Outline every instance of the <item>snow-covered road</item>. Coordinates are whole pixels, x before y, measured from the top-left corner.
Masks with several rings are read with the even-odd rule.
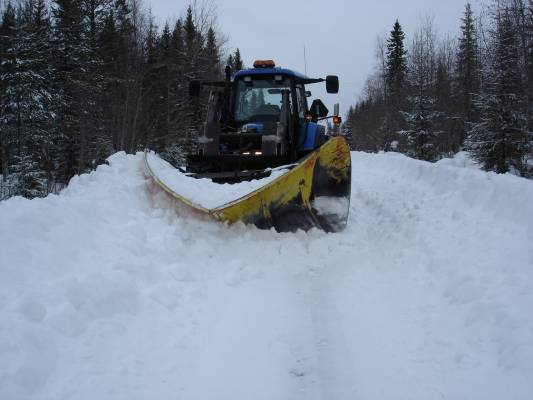
[[[75,178],[61,195],[33,201],[16,198],[0,203],[0,399],[162,399],[203,399],[533,399],[533,182],[510,176],[499,176],[443,163],[433,165],[394,154],[353,153],[352,209],[348,229],[341,234],[310,233],[280,234],[240,225],[229,227],[176,214],[165,195],[148,192],[142,169],[142,155],[117,154],[95,172]]]

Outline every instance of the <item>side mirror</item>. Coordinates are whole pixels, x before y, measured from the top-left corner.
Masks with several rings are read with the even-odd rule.
[[[305,91],[305,96],[308,98],[312,96],[312,95],[311,91]]]
[[[328,117],[327,116],[329,112],[327,108],[320,99],[315,99],[312,104],[310,108],[310,112],[315,116],[318,118]]]
[[[339,116],[339,103],[335,103],[337,104],[334,104],[334,116]]]
[[[327,93],[338,93],[339,89],[339,81],[338,76],[330,75],[329,74],[326,78],[326,87]]]
[[[197,80],[192,80],[189,84],[189,96],[194,97],[199,97],[201,92],[201,81]]]

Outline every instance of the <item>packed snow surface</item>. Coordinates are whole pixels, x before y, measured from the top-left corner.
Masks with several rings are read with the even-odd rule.
[[[118,153],[92,173],[74,178],[60,195],[34,200],[15,198],[0,203],[0,400],[40,399],[108,400],[302,399],[496,399],[531,400],[533,396],[533,182],[509,175],[501,176],[467,168],[429,164],[393,154],[352,153],[353,175],[350,221],[345,232],[331,235],[316,230],[284,235],[241,225],[227,226],[177,213],[165,194],[149,190],[143,169],[143,156]],[[202,195],[214,197],[213,188]]]
[[[210,179],[196,179],[181,172],[166,161],[160,158],[157,154],[151,152],[146,155],[146,160],[150,169],[169,189],[196,204],[207,209],[213,209],[224,205],[240,198],[258,189],[279,177],[288,171],[287,167],[274,168],[268,177],[251,181],[246,181],[236,184],[219,184],[215,183]]]

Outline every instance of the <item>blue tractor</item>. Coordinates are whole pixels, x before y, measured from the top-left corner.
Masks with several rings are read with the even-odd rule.
[[[237,71],[232,78],[231,68],[226,68],[226,80],[222,82],[193,81],[190,85],[190,95],[199,97],[202,86],[210,88],[207,116],[204,127],[198,140],[197,153],[188,156],[187,171],[200,178],[210,178],[217,182],[236,182],[264,177],[269,174],[271,168],[294,163],[321,146],[327,141],[325,127],[318,122],[330,118],[336,126],[341,123],[336,104],[334,116],[328,116],[328,110],[321,100],[315,100],[309,107],[307,98],[311,96],[305,85],[326,82],[327,93],[337,93],[339,88],[338,76],[328,76],[324,79],[309,78],[297,72],[288,69],[276,67],[272,60],[254,62],[254,68]]]
[[[226,67],[226,80],[221,82],[192,81],[189,89],[192,96],[199,96],[203,87],[210,87],[206,120],[198,140],[197,152],[187,157],[186,173],[196,178],[208,178],[217,183],[235,183],[265,178],[270,175],[273,168],[279,167],[283,174],[272,181],[267,180],[254,192],[214,210],[203,210],[221,221],[251,223],[261,228],[274,228],[279,231],[307,230],[315,227],[330,232],[342,231],[347,224],[350,204],[351,176],[351,161],[349,148],[344,138],[338,136],[327,138],[324,126],[318,122],[330,118],[337,127],[341,122],[336,104],[334,116],[328,116],[328,110],[320,100],[315,100],[309,107],[307,100],[311,94],[306,89],[306,85],[326,82],[327,93],[338,93],[339,83],[337,76],[314,79],[288,69],[276,68],[273,61],[256,61],[253,68],[236,72],[232,78],[232,71]]]

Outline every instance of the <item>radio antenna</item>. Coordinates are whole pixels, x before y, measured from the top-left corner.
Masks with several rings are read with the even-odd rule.
[[[304,70],[306,77],[307,75],[307,68],[306,51],[306,47],[304,43]]]

